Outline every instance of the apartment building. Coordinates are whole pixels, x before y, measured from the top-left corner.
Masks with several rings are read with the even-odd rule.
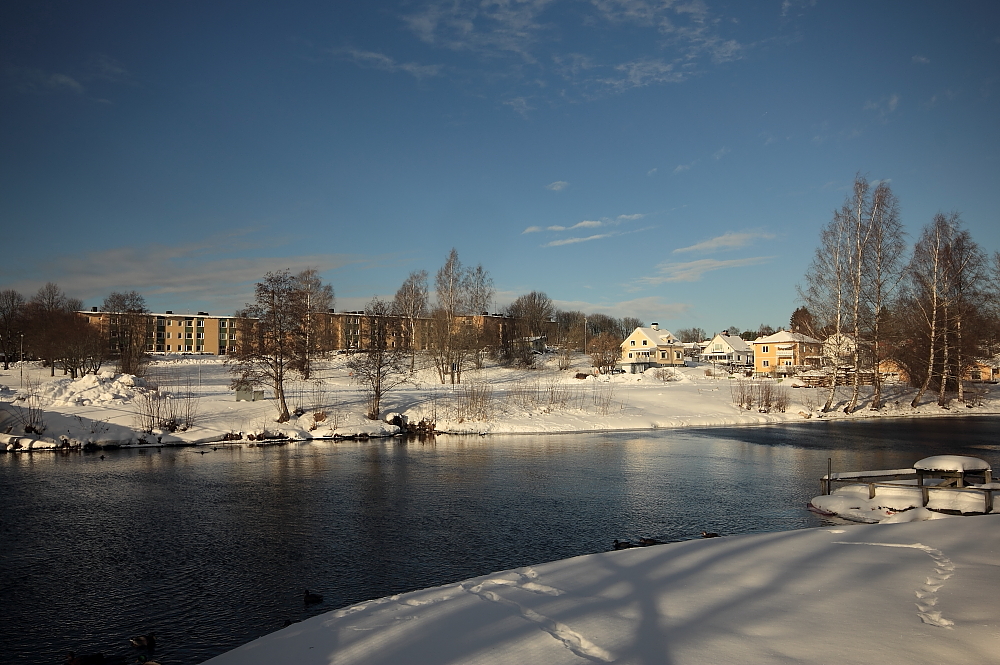
[[[145,323],[147,338],[146,351],[152,353],[183,353],[225,355],[230,352],[237,342],[238,334],[235,317],[212,316],[205,312],[179,315],[169,310],[162,313],[147,313]],[[97,325],[107,332],[112,353],[117,351],[117,342],[128,317],[132,315],[96,311],[96,307],[82,313],[92,325]]]

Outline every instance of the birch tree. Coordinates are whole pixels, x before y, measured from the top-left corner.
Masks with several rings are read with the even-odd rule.
[[[11,289],[0,290],[0,351],[3,355],[3,369],[8,370],[11,357],[15,355],[19,355],[26,322],[26,300],[18,291]]]
[[[954,234],[944,253],[944,267],[947,289],[945,300],[946,304],[945,310],[950,313],[946,321],[946,329],[953,334],[953,346],[955,353],[954,368],[959,403],[965,401],[963,377],[972,359],[966,350],[966,339],[969,321],[986,302],[985,285],[987,280],[985,255],[968,231],[960,227],[961,222],[956,214],[954,218]],[[943,367],[938,403],[941,407],[947,404],[945,394],[949,369]]]
[[[812,315],[812,321],[816,325],[830,331],[840,339],[844,329],[845,297],[848,286],[848,276],[849,272],[847,259],[848,239],[847,217],[842,210],[835,212],[832,220],[820,232],[820,242],[806,275],[806,288],[800,290],[800,296]],[[823,412],[829,412],[832,408],[835,397],[839,367],[835,361],[826,401],[823,408]]]
[[[916,407],[929,387],[934,371],[939,331],[939,313],[944,300],[944,292],[946,287],[945,260],[946,249],[953,236],[957,215],[946,216],[942,213],[937,213],[929,225],[923,229],[914,249],[908,270],[913,296],[911,300],[918,310],[928,337],[926,372],[921,385],[911,402],[911,407]]]
[[[415,359],[417,350],[417,321],[428,314],[428,296],[427,271],[412,271],[396,293],[392,305],[392,310],[395,316],[399,317],[405,326],[405,343],[410,353],[410,372],[415,372]]]
[[[323,283],[317,270],[312,268],[301,271],[294,278],[294,285],[298,292],[294,299],[299,310],[294,314],[299,318],[301,331],[296,336],[296,344],[290,368],[297,370],[305,380],[310,379],[312,372],[312,360],[324,350],[330,348],[329,340],[324,339],[327,329],[323,324],[322,314],[329,311],[334,305],[334,293],[331,285]]]

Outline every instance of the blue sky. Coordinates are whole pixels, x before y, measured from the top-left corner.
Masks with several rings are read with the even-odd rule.
[[[1000,248],[1000,3],[737,2],[625,0],[415,1],[396,2],[134,3],[7,2],[0,11],[0,216],[4,230],[0,285],[29,294],[50,279],[92,306],[112,290],[139,289],[154,310],[231,312],[251,298],[253,283],[271,269],[316,267],[335,288],[338,309],[358,308],[374,295],[392,295],[412,269],[434,273],[454,246],[466,265],[483,264],[495,278],[499,306],[530,290],[544,290],[561,308],[639,317],[672,328],[786,325],[821,227],[842,202],[856,171],[891,182],[912,237],[939,211],[958,210],[974,238],[990,253]]]

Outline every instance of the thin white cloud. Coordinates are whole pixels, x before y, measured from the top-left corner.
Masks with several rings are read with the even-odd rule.
[[[344,50],[358,66],[390,72],[397,72],[402,71],[419,79],[440,75],[441,65],[422,65],[414,62],[400,63],[391,57],[382,53],[352,49]]]
[[[731,232],[701,242],[694,245],[673,250],[673,253],[677,253],[698,252],[705,253],[723,250],[729,250],[741,248],[746,246],[758,239],[773,239],[773,234],[761,232],[743,232],[739,233]]]
[[[535,109],[530,105],[525,97],[516,97],[503,102],[503,104],[511,107],[514,111],[526,118],[527,112]]]
[[[688,262],[666,262],[656,265],[657,274],[640,278],[636,282],[643,285],[650,286],[673,282],[692,282],[700,280],[705,273],[717,270],[757,265],[768,262],[777,257],[771,256],[727,260],[704,259]]]
[[[719,160],[731,151],[728,147],[723,147],[713,153],[713,157],[715,160]]]
[[[691,169],[696,162],[692,162],[688,164],[680,164],[675,167],[673,171],[674,175]]]
[[[557,192],[562,190],[569,186],[568,182],[559,180],[561,181],[555,181],[546,185],[546,189]]]
[[[864,110],[876,112],[883,121],[898,108],[900,101],[900,97],[896,92],[877,101],[868,100],[863,106]]]
[[[546,247],[552,247],[585,242],[607,238],[617,234],[609,233],[604,234],[598,234],[586,237],[577,237],[554,240],[542,246]]]
[[[264,256],[249,259],[240,253],[258,245],[240,241],[237,233],[211,238],[204,242],[176,246],[157,244],[141,247],[121,247],[61,256],[40,266],[8,260],[0,271],[0,282],[27,294],[32,293],[48,280],[60,284],[70,296],[97,303],[114,290],[138,290],[153,305],[160,303],[166,308],[179,309],[197,302],[197,307],[231,312],[253,299],[253,284],[262,279],[266,272],[288,269],[294,273],[311,267],[323,272],[350,265],[370,263],[372,258],[342,254],[318,254],[280,257]]]
[[[913,55],[912,58],[912,62],[918,64],[930,64],[930,59],[924,56],[920,55]]]
[[[647,172],[647,176],[651,176],[657,173],[658,169],[655,167],[653,168]]]
[[[52,73],[36,68],[30,68],[7,66],[4,72],[19,92],[26,93],[47,93],[70,92],[82,95],[85,91],[84,87],[77,79],[62,73]]]
[[[529,226],[522,231],[522,234],[536,233],[542,231],[542,228],[539,226]]]

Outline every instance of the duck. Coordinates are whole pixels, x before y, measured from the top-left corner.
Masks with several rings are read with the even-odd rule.
[[[703,531],[702,533],[701,531],[701,537],[704,538],[713,538],[720,537],[720,534],[713,532],[707,532]]]
[[[615,550],[627,549],[630,548],[635,547],[635,545],[629,541],[621,541],[614,539],[613,546]]]
[[[295,623],[299,623],[299,620],[297,620],[285,619],[283,623],[283,627],[287,627]]]
[[[315,604],[323,602],[323,596],[319,594],[311,593],[306,589],[304,589],[303,594],[303,600],[305,604]]]
[[[647,538],[643,537],[639,539],[639,546],[649,546],[659,544],[663,544],[663,542],[653,538]]]
[[[136,637],[130,638],[130,642],[133,647],[139,648],[154,649],[156,644],[155,633],[153,632],[146,635],[141,635]]]

